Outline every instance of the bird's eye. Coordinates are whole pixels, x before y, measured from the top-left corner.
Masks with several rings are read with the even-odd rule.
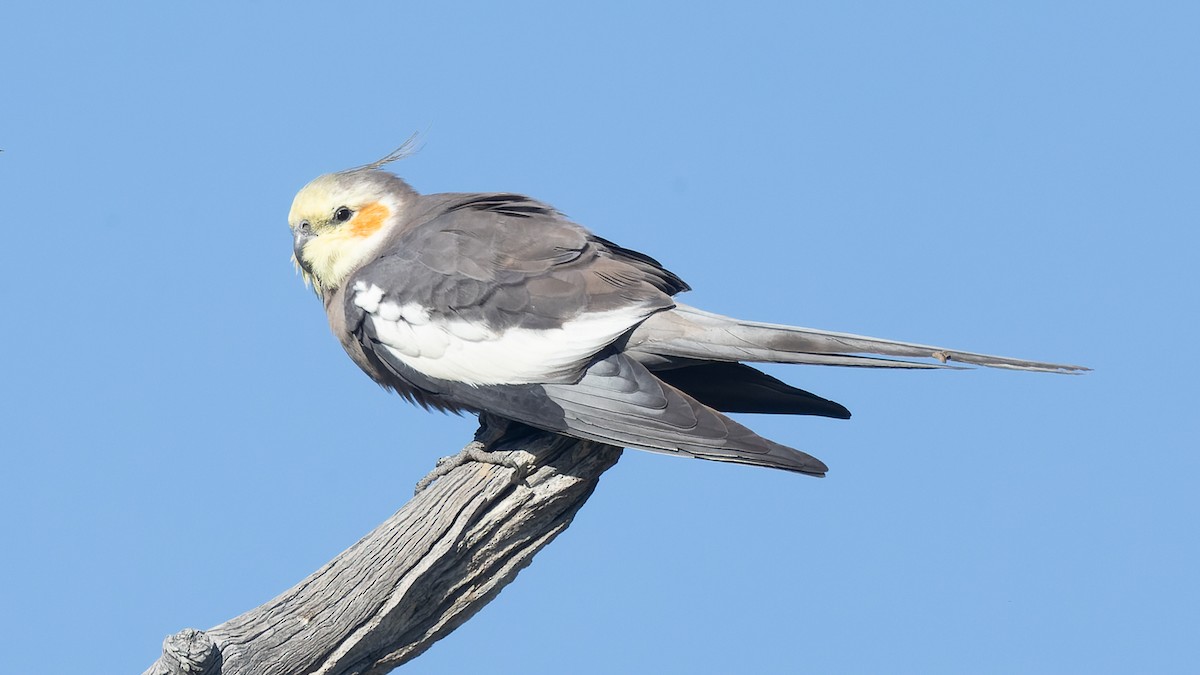
[[[334,214],[334,222],[339,223],[343,223],[349,220],[353,213],[348,207],[342,206],[337,209]]]

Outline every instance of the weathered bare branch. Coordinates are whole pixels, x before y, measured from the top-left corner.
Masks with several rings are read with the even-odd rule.
[[[163,655],[145,675],[380,675],[414,658],[470,618],[516,577],[538,551],[564,530],[594,489],[601,474],[619,460],[620,448],[509,426],[504,421],[484,415],[475,441],[464,452],[465,463],[449,469],[443,463],[435,473],[441,475],[380,526],[299,584],[265,604],[207,631],[185,630],[165,639]],[[481,448],[490,451],[499,463],[479,463]]]

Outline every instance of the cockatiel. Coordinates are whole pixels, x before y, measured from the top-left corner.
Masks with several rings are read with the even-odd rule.
[[[418,194],[405,181],[381,168],[404,150],[371,165],[315,178],[296,195],[289,217],[295,260],[324,303],[331,328],[354,362],[376,382],[425,407],[449,411],[487,412],[547,431],[610,444],[713,460],[772,467],[817,476],[825,475],[826,465],[812,456],[760,436],[722,413],[761,413],[850,417],[844,406],[787,384],[744,363],[759,362],[902,368],[942,368],[948,362],[1070,374],[1086,368],[1000,357],[820,330],[743,321],[706,312],[676,302],[674,296],[690,287],[652,258],[599,237],[546,204],[515,193]],[[928,359],[917,362],[869,355]]]

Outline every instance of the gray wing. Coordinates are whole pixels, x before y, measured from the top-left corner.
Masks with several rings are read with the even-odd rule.
[[[416,303],[427,308],[434,317],[454,317],[502,331],[511,327],[554,328],[583,313],[613,310],[645,303],[660,309],[672,307],[670,296],[688,286],[652,259],[623,249],[593,235],[548,206],[515,194],[465,195],[432,214],[426,220],[406,229],[378,258],[357,272],[349,281],[375,285],[400,304]]]
[[[819,460],[761,437],[652,375],[645,366],[619,352],[619,341],[647,317],[675,305],[669,296],[688,287],[652,259],[594,236],[543,205],[512,195],[470,195],[405,231],[374,261],[352,275],[345,301],[347,324],[365,354],[375,379],[426,406],[443,409],[485,411],[547,430],[618,445],[724,461],[770,466],[820,476],[827,470]]]
[[[574,384],[499,385],[478,387],[423,376],[385,350],[372,352],[391,373],[423,391],[431,407],[485,411],[548,431],[623,447],[631,447],[668,454],[781,469],[816,476],[824,476],[828,468],[823,462],[805,453],[766,439],[659,379],[637,361],[616,351],[594,362]]]
[[[828,469],[823,462],[807,454],[764,438],[661,380],[635,360],[624,354],[614,354],[590,367],[580,382],[574,385],[544,385],[546,396],[562,409],[564,425],[568,434],[607,443],[712,460],[776,468],[822,477]]]
[[[374,259],[348,278],[342,304],[348,330],[355,332],[370,324],[371,340],[362,344],[364,351],[383,351],[428,378],[467,383],[473,386],[577,381],[594,357],[650,315],[673,306],[670,294],[687,286],[650,258],[632,253],[595,237],[546,205],[515,195],[459,195],[421,198],[437,202],[419,219],[402,227]],[[371,374],[382,383],[410,394],[410,387],[379,372]]]

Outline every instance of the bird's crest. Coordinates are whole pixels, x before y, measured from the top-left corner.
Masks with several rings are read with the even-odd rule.
[[[418,152],[421,148],[420,133],[415,131],[403,144],[382,158],[371,163],[340,172],[338,173],[352,173],[360,171],[366,171],[379,169],[388,164],[408,157]]]

